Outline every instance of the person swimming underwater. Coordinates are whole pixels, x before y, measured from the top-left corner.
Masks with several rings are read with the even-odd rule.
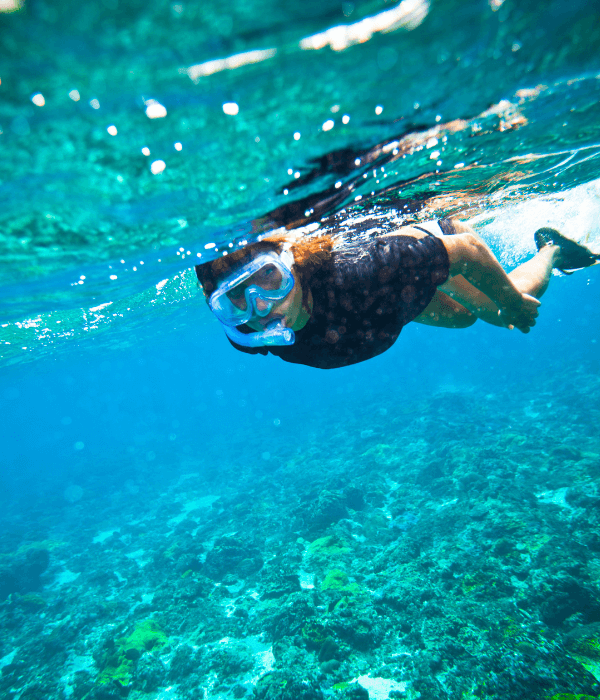
[[[411,321],[447,328],[467,328],[479,319],[494,325],[528,333],[535,324],[541,297],[547,288],[554,268],[566,273],[598,263],[600,257],[551,228],[540,228],[534,235],[538,253],[507,275],[489,248],[469,225],[456,219],[445,219],[405,226],[393,232],[360,241],[329,235],[298,236],[292,233],[278,233],[195,268],[209,306],[235,348],[248,354],[273,354],[286,361],[328,370],[365,361],[388,350],[396,341],[403,327]]]

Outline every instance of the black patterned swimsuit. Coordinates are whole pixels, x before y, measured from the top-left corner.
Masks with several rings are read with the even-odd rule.
[[[426,229],[421,229],[431,235],[419,239],[409,236],[383,236],[359,243],[348,243],[333,251],[329,261],[311,277],[310,286],[313,298],[313,309],[310,319],[304,327],[296,332],[296,339],[294,345],[250,348],[232,343],[236,349],[250,354],[275,355],[286,361],[324,369],[343,367],[367,360],[388,350],[398,338],[403,327],[422,313],[432,299],[438,286],[448,280],[449,260],[445,246],[439,238]]]

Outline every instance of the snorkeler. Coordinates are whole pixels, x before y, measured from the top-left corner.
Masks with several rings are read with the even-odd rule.
[[[470,226],[456,219],[445,219],[404,226],[397,231],[358,242],[326,235],[275,234],[211,262],[196,266],[196,272],[209,306],[235,348],[246,353],[274,354],[286,361],[324,369],[343,367],[380,355],[395,343],[403,327],[411,321],[447,328],[467,328],[480,319],[491,324],[528,333],[535,324],[541,297],[548,286],[553,268],[568,272],[598,263],[600,257],[551,228],[541,228],[534,234],[538,253],[507,275],[489,248]]]

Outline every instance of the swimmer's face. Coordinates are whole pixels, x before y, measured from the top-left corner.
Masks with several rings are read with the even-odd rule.
[[[302,289],[297,279],[296,280],[294,286],[288,295],[282,300],[274,304],[270,312],[267,316],[251,320],[247,325],[254,330],[261,331],[273,320],[281,319],[284,326],[298,331],[298,325],[302,312]],[[256,307],[260,310],[264,310],[267,306],[266,302],[259,298],[255,301]]]

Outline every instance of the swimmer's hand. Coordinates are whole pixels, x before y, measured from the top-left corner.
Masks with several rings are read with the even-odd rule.
[[[538,308],[541,304],[539,300],[532,296],[527,294],[521,294],[520,303],[513,305],[509,308],[501,309],[498,312],[499,319],[504,326],[510,330],[516,328],[524,333],[529,333],[532,327],[536,325],[536,319],[539,315]]]

